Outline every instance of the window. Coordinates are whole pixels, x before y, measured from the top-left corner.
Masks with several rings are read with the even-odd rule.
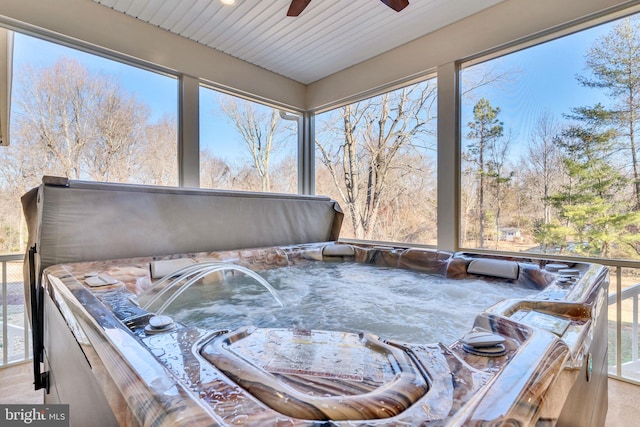
[[[437,177],[436,172],[436,79],[429,80],[396,90],[323,113],[316,116],[316,151],[315,170],[316,193],[330,196],[339,202],[345,214],[341,237],[412,243],[435,244],[437,235],[436,222]]]
[[[298,121],[296,116],[278,109],[206,88],[201,86],[200,93],[200,187],[252,191],[290,193],[298,193]]]
[[[73,179],[163,185],[177,185],[177,104],[178,86],[175,78],[142,69],[21,34],[16,33],[14,39],[11,120],[11,141],[9,146],[0,148],[0,171],[2,178],[0,189],[4,201],[0,219],[3,225],[0,231],[0,250],[9,252],[23,249],[20,232],[22,213],[18,198],[29,189],[40,184],[43,175],[64,176]]]
[[[637,137],[640,108],[640,24],[639,17],[629,17],[483,62],[474,61],[463,65],[461,76],[462,109],[461,114],[462,153],[461,158],[461,247],[634,259],[640,258],[640,236],[637,224],[640,217],[640,169]]]

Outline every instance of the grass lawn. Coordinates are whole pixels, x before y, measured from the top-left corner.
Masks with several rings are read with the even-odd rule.
[[[630,323],[623,322],[621,330],[622,338],[622,362],[625,363],[631,361],[632,349],[632,324]],[[608,325],[609,330],[608,337],[608,365],[611,367],[616,365],[616,322],[609,320]]]

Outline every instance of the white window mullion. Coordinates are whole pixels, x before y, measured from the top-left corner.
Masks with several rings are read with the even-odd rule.
[[[183,75],[180,79],[178,138],[178,154],[179,186],[186,187],[199,187],[200,183],[199,170],[200,166],[199,153],[199,79],[192,77]]]
[[[456,251],[459,246],[459,226],[460,222],[459,213],[460,194],[459,173],[460,140],[459,135],[459,107],[458,66],[454,63],[440,65],[437,70],[438,86],[438,99],[437,154],[438,158],[437,165],[438,194],[437,201],[437,246],[439,250]]]

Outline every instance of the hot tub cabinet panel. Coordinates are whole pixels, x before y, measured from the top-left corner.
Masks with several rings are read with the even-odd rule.
[[[73,402],[73,413],[72,420],[74,425],[93,425],[98,419],[101,426],[117,426],[118,422],[115,415],[119,415],[124,412],[115,412],[105,397],[105,391],[99,382],[110,381],[99,373],[99,365],[94,368],[89,362],[87,354],[89,351],[86,347],[82,350],[82,344],[71,331],[60,311],[48,294],[47,294],[44,311],[46,317],[44,323],[45,327],[44,338],[47,345],[44,363],[45,372],[50,372],[50,387],[49,392],[44,394],[44,404],[55,404]],[[91,410],[78,410],[78,408],[91,408]],[[122,406],[114,403],[114,407]]]
[[[280,247],[64,264],[45,269],[43,284],[67,326],[77,338],[90,366],[91,383],[97,383],[120,425],[267,425],[318,426],[333,418],[332,425],[392,426],[433,425],[560,425],[603,426],[606,409],[606,309],[607,277],[605,268],[587,264],[572,265],[580,277],[567,284],[558,282],[562,274],[543,269],[545,261],[537,262],[538,273],[532,275],[536,261],[525,259],[514,260],[520,273],[513,279],[482,275],[483,280],[524,284],[534,290],[529,300],[505,300],[478,314],[471,330],[491,332],[504,338],[504,356],[492,357],[467,351],[463,339],[450,343],[403,343],[387,339],[377,345],[373,336],[366,339],[353,334],[291,329],[282,330],[253,328],[242,331],[213,331],[178,323],[177,328],[154,334],[145,333],[152,315],[134,303],[152,286],[151,265],[157,261],[187,258],[198,264],[213,260],[230,262],[258,271],[313,262],[361,262],[387,268],[412,269],[459,277],[459,260],[481,260],[483,256],[411,249],[327,243]],[[335,348],[349,349],[351,357],[370,357],[357,348],[358,342],[392,364],[371,361],[351,371],[331,358]],[[407,363],[412,364],[408,372],[418,373],[424,385],[415,381],[407,395],[390,389]],[[277,357],[292,358],[297,351],[306,351],[312,359],[322,352],[334,369],[301,360],[286,366]],[[92,287],[87,285],[87,278],[96,273],[114,278],[114,284]],[[363,380],[370,374],[382,381],[361,390]],[[407,359],[398,365],[398,356],[387,356],[387,345]],[[262,353],[269,353],[270,362],[261,362]],[[398,407],[393,399],[405,402]],[[334,402],[332,409],[321,410]],[[231,360],[224,354],[232,351]]]

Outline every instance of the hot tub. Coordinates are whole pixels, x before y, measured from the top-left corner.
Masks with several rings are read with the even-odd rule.
[[[408,248],[325,243],[54,265],[44,271],[44,289],[83,349],[90,346],[94,358],[89,360],[106,395],[118,402],[113,411],[119,424],[164,425],[253,425],[257,426],[374,425],[603,425],[606,408],[606,318],[607,272],[602,266],[517,258],[500,258],[462,253],[452,254]],[[256,282],[243,292],[241,283],[254,281],[243,270],[262,273],[285,269],[304,271],[320,263],[332,266],[359,264],[392,275],[415,274],[412,286],[415,296],[425,292],[423,282],[432,277],[447,278],[436,286],[444,287],[465,284],[467,294],[482,296],[481,285],[493,286],[505,293],[516,287],[527,296],[501,300],[466,319],[466,328],[458,338],[442,342],[418,341],[421,331],[405,337],[399,326],[385,336],[365,328],[315,325],[312,318],[288,325],[278,324],[278,312],[285,316],[296,307],[277,289],[268,289]],[[248,313],[268,305],[275,314],[258,325],[237,315],[219,328],[216,320],[182,321],[176,317],[189,299],[207,289],[220,293],[210,317],[226,310],[224,298],[237,298],[221,289],[229,279],[240,294],[253,293]],[[429,332],[432,326],[422,315],[403,312],[408,328]],[[394,311],[392,291],[388,301],[364,307],[355,303],[359,310],[380,311],[380,306]],[[381,288],[391,286],[388,278],[372,285]],[[313,269],[306,279],[313,288]],[[161,306],[179,291],[172,304]],[[282,308],[270,291],[283,300]],[[451,311],[450,322],[460,322]],[[416,296],[416,313],[421,309]],[[172,312],[171,305],[183,307]]]
[[[307,426],[379,426],[452,425],[503,426],[554,425],[603,426],[607,408],[607,270],[599,265],[539,259],[510,258],[361,243],[347,244],[338,240],[342,214],[337,203],[325,197],[248,193],[97,183],[45,177],[42,185],[22,196],[29,232],[29,251],[25,263],[25,284],[33,334],[35,388],[45,388],[45,404],[69,403],[71,426],[192,426],[196,425]],[[288,276],[294,283],[279,280]]]

